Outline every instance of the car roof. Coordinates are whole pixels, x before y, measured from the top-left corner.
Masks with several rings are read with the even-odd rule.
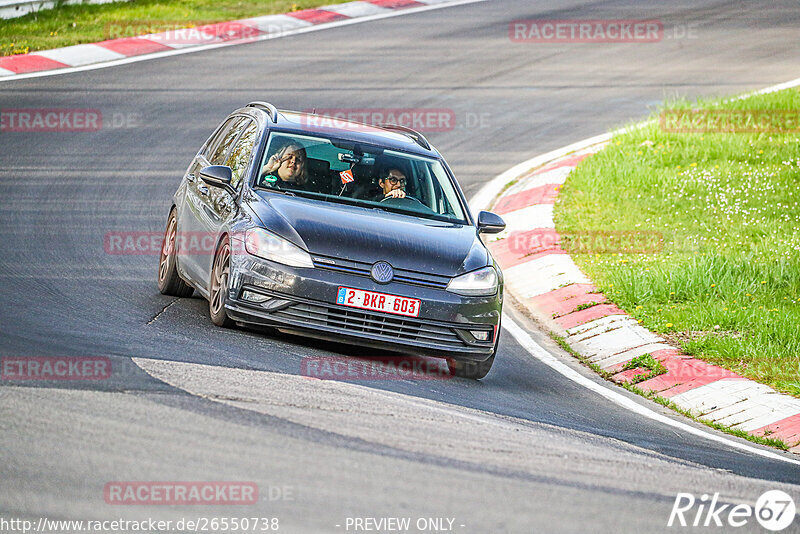
[[[276,115],[278,121],[272,122],[268,119],[266,122],[270,129],[289,133],[304,134],[314,134],[402,151],[430,157],[441,158],[439,153],[433,146],[427,149],[415,140],[415,134],[420,135],[424,144],[428,144],[424,137],[412,130],[408,133],[369,125],[341,118],[286,110],[279,110]],[[240,110],[252,113],[255,109],[269,117],[270,113],[260,108],[247,107]]]

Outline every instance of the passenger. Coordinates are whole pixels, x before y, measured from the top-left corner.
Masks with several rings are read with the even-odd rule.
[[[306,164],[307,158],[305,148],[297,142],[290,140],[279,150],[269,158],[267,162],[262,168],[260,178],[260,183],[267,182],[279,188],[285,187],[301,189],[305,186],[308,177]]]
[[[382,173],[378,183],[380,189],[371,200],[378,201],[389,198],[406,198],[405,188],[407,181],[405,174],[396,167],[392,167]]]

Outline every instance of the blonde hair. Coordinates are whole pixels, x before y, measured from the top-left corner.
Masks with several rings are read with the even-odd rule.
[[[305,149],[299,142],[289,139],[276,153],[280,159],[284,157],[288,151],[294,152],[297,155],[302,157],[302,161],[300,173],[295,180],[297,184],[304,185],[308,179],[307,166],[307,154]]]

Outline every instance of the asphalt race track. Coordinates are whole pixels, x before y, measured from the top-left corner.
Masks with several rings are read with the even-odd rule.
[[[731,95],[800,77],[800,5],[794,0],[645,2],[492,0],[242,45],[73,74],[0,82],[0,108],[92,108],[115,120],[96,132],[0,132],[0,356],[108,356],[115,370],[108,381],[4,382],[0,394],[0,517],[68,519],[239,517],[277,517],[283,532],[347,532],[347,517],[452,518],[455,532],[669,532],[667,524],[677,493],[720,494],[721,502],[753,504],[764,491],[782,488],[800,504],[800,464],[762,457],[646,420],[553,372],[504,333],[495,367],[483,381],[429,380],[316,381],[300,376],[302,359],[311,356],[376,356],[375,351],[252,331],[215,329],[208,318],[206,301],[197,297],[178,300],[159,294],[156,284],[157,254],[107,254],[103,238],[110,232],[163,232],[172,193],[196,150],[227,113],[251,100],[267,100],[284,109],[421,108],[453,110],[456,127],[426,134],[447,158],[469,197],[495,175],[530,157],[639,119],[667,96]],[[247,506],[115,506],[104,502],[103,487],[110,481],[254,481],[260,488],[258,504]],[[667,33],[661,42],[642,44],[560,44],[512,43],[507,30],[515,19],[610,19],[661,19]],[[593,376],[525,319],[517,318],[540,344],[586,376]],[[638,397],[652,410],[692,423]],[[741,531],[758,531],[753,517]]]

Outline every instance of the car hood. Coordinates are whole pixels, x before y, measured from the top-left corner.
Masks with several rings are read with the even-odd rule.
[[[397,268],[452,277],[488,265],[488,252],[479,239],[474,226],[429,220],[373,209],[259,192],[249,205],[266,228],[315,254],[368,263],[384,260]]]

